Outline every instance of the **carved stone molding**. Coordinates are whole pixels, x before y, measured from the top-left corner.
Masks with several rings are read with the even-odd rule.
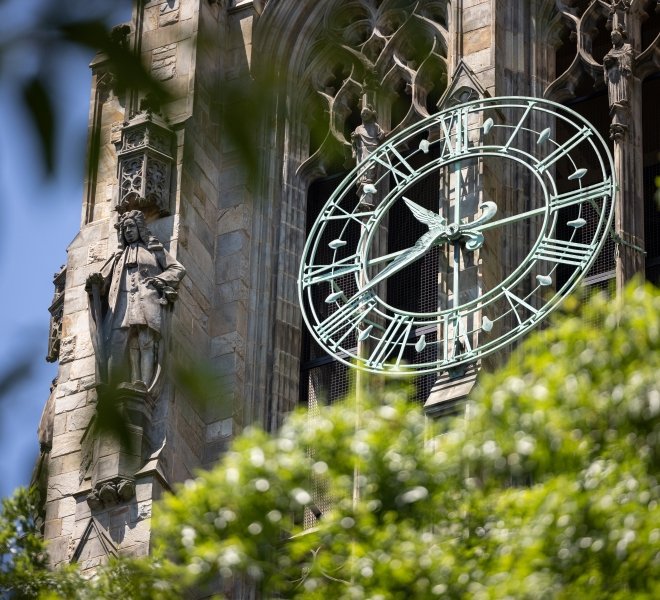
[[[66,267],[64,265],[54,276],[53,283],[55,288],[52,303],[48,310],[51,316],[50,323],[48,345],[48,352],[46,358],[47,362],[54,362],[59,359],[62,330],[62,321],[64,301],[64,293],[66,282]]]
[[[72,550],[70,558],[71,562],[79,563],[82,571],[97,566],[109,558],[118,556],[118,552],[115,544],[106,530],[97,519],[91,517],[77,545]]]
[[[148,215],[153,214],[162,216],[170,214],[170,192],[172,171],[174,134],[159,117],[148,111],[134,117],[122,127],[118,153],[118,166],[119,194],[116,210],[121,214],[129,210],[140,210]]]

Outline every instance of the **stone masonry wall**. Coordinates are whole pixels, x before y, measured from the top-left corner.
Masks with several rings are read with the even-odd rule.
[[[50,456],[45,531],[53,564],[76,559],[86,569],[116,553],[145,554],[149,549],[151,503],[170,482],[186,480],[202,463],[206,438],[205,422],[195,405],[168,383],[158,398],[146,435],[154,455],[136,475],[136,494],[131,501],[92,510],[85,499],[90,490],[88,429],[96,411],[95,360],[90,335],[85,280],[90,273],[96,272],[117,247],[114,210],[117,197],[117,156],[114,142],[118,141],[123,123],[130,118],[138,103],[133,92],[118,98],[112,87],[112,80],[101,57],[93,62],[94,82],[90,112],[90,149],[97,149],[98,163],[86,182],[81,231],[69,246],[58,381],[55,396],[53,444]],[[208,46],[199,55],[204,68],[197,70],[200,23],[203,19],[207,39],[219,40],[220,7],[201,0],[151,0],[134,12],[132,30],[144,61],[172,94],[174,100],[162,108],[162,116],[176,135],[177,146],[171,197],[170,215],[149,223],[150,230],[188,270],[173,315],[170,342],[171,358],[187,359],[208,355],[210,344],[208,329],[213,301],[215,239],[212,231],[216,221],[217,179],[212,171],[215,161],[211,123],[212,101],[218,78],[212,69],[218,50]],[[225,435],[232,428],[226,425],[216,430]],[[157,453],[166,438],[165,449]],[[200,75],[206,71],[205,83]]]

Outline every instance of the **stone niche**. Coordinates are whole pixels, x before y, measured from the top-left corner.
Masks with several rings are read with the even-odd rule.
[[[174,134],[158,116],[146,112],[137,115],[122,126],[121,138],[118,144],[118,173],[119,189],[116,209],[121,214],[129,210],[139,209],[148,217],[162,217],[170,214],[170,195],[172,174]]]

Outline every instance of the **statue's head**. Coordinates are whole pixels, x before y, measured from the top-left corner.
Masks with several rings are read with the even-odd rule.
[[[626,35],[625,30],[620,26],[616,26],[618,27],[612,29],[611,35],[611,39],[613,46],[617,47],[621,45],[624,41],[626,39]]]
[[[150,238],[150,233],[146,225],[144,214],[138,210],[132,210],[126,212],[120,216],[119,220],[116,226],[119,231],[119,243],[121,247],[141,240],[146,245]]]
[[[361,110],[360,115],[363,121],[370,121],[375,120],[377,114],[372,105],[366,103]]]

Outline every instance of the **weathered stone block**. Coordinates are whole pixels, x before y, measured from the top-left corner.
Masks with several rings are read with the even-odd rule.
[[[248,231],[252,214],[252,210],[250,206],[246,204],[240,204],[227,208],[221,209],[219,215],[217,222],[217,234],[220,235],[233,231],[242,230]]]
[[[490,49],[492,30],[490,25],[479,28],[467,33],[463,37],[463,51],[466,56],[485,49]]]
[[[86,428],[89,424],[96,410],[96,405],[88,405],[67,413],[67,418],[66,427],[67,431],[73,431]]]
[[[249,239],[246,231],[238,230],[223,234],[217,236],[216,255],[226,257],[242,251]]]
[[[56,401],[56,412],[60,413],[80,408],[85,406],[87,402],[87,392],[80,392],[78,393],[72,393],[65,396],[58,397]],[[76,388],[78,387],[76,383]]]
[[[53,501],[45,503],[45,521],[53,520],[59,517],[59,507],[60,501]]]
[[[215,270],[217,283],[223,283],[228,281],[245,277],[249,266],[249,258],[242,253],[238,253],[232,256],[228,256],[220,255],[216,257],[216,261]]]
[[[56,414],[53,420],[53,435],[56,436],[63,434],[66,430],[66,424],[67,416],[64,412],[63,414]]]
[[[464,8],[463,13],[463,31],[467,33],[480,28],[487,24],[490,24],[492,20],[492,11],[490,2],[483,2]]]
[[[72,535],[75,525],[75,515],[71,514],[61,519],[61,535],[70,536]]]
[[[490,48],[486,48],[468,56],[464,57],[465,61],[475,73],[481,75],[481,73],[489,69],[492,69],[491,50]],[[486,86],[484,82],[485,88]]]
[[[93,376],[95,372],[95,360],[93,356],[88,356],[84,358],[79,358],[73,362],[69,374],[69,380],[75,380]]]
[[[216,286],[216,295],[218,303],[219,304],[241,300],[247,300],[248,296],[248,288],[247,283],[239,279],[233,279],[235,280],[228,281]]]
[[[78,471],[74,471],[49,477],[47,496],[48,501],[57,500],[65,496],[70,495],[76,492],[79,486],[79,475]]]
[[[72,336],[63,337],[61,341],[60,347],[59,360],[60,364],[72,361],[74,359],[76,342],[76,336],[72,335]]]
[[[63,433],[62,435],[54,436],[53,443],[53,447],[51,451],[51,458],[53,458],[81,450],[80,449],[80,443],[83,432],[83,430],[78,430],[76,431]]]
[[[52,457],[49,463],[49,476],[58,475],[78,470],[80,465],[81,455],[80,451],[74,451],[74,452],[53,458]]]
[[[233,418],[225,418],[227,419],[222,419],[208,425],[206,428],[205,442],[214,442],[224,438],[232,437],[233,429]]]
[[[86,496],[81,496],[76,501],[76,513],[75,511],[76,524],[77,524],[87,519],[91,516],[91,510],[89,505],[86,499]]]
[[[91,375],[83,377],[79,380],[79,389],[82,391],[87,391],[96,387],[97,381],[96,375]]]
[[[221,336],[216,337],[211,340],[211,357],[215,357],[236,352],[236,351],[243,352],[244,350],[244,341],[241,335],[237,332],[233,331]]]
[[[67,536],[63,536],[54,539],[50,538],[47,547],[47,551],[50,559],[49,563],[53,566],[56,566],[61,563],[67,561],[69,558],[69,544],[70,538]]]
[[[152,498],[153,488],[153,479],[150,477],[136,481],[136,500],[138,503],[143,502]]]
[[[160,5],[158,20],[159,27],[164,27],[179,22],[179,0],[170,0]]]

